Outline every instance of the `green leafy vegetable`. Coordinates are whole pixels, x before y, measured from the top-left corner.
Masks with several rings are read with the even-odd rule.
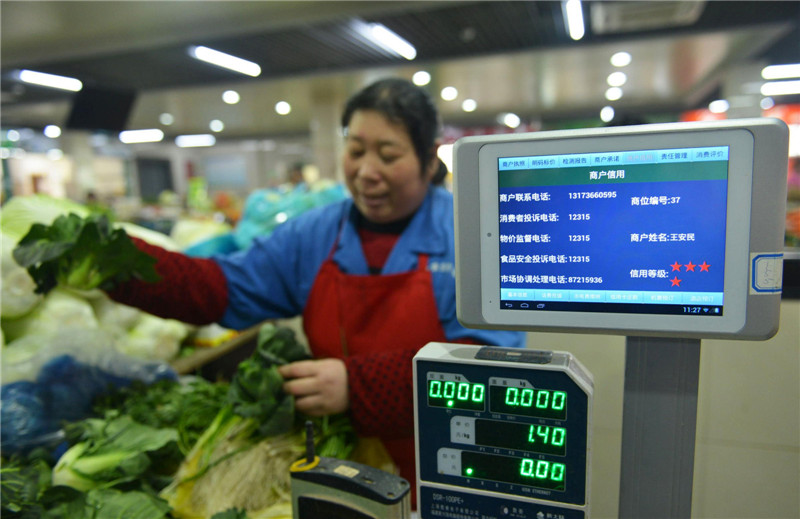
[[[14,260],[26,269],[36,284],[35,293],[47,293],[59,284],[76,290],[109,289],[118,283],[134,278],[152,282],[158,281],[159,277],[154,267],[156,260],[137,248],[124,230],[113,229],[106,215],[93,214],[83,218],[73,213],[57,217],[50,226],[35,222],[13,251]]]
[[[139,491],[131,491],[125,492],[113,489],[96,489],[88,492],[86,496],[86,502],[89,508],[95,512],[87,518],[96,519],[158,519],[169,516],[170,507],[166,502],[154,495]]]
[[[48,464],[40,459],[28,461],[17,456],[8,460],[0,470],[0,501],[2,505],[2,517],[22,517],[28,514],[33,514],[37,511],[41,512],[43,509],[40,503],[43,493],[50,484],[50,469]]]
[[[175,428],[178,433],[178,445],[184,455],[188,453],[225,404],[229,385],[222,383],[215,383],[200,378],[184,383],[168,379],[161,380],[149,385],[142,382],[137,382],[102,396],[95,401],[93,410],[99,415],[103,415],[112,410],[118,410],[120,414],[130,416],[135,422],[157,428]]]
[[[109,420],[97,419],[89,419],[73,424],[67,428],[68,439],[77,436],[83,440],[69,448],[56,463],[52,473],[52,485],[65,485],[83,491],[98,488],[109,488],[135,480],[141,480],[151,466],[151,456],[159,452],[159,462],[163,464],[163,449],[173,442],[177,442],[178,436],[174,429],[158,429],[137,423],[127,416],[118,416]]]
[[[301,429],[295,422],[293,397],[282,391],[283,380],[278,370],[279,365],[309,358],[306,348],[297,341],[292,329],[266,324],[260,330],[256,348],[251,357],[240,364],[230,384],[226,403],[192,449],[176,475],[174,482],[160,494],[173,506],[173,514],[182,517],[207,517],[232,509],[261,510],[289,500],[288,466],[302,454],[304,441]]]
[[[247,519],[248,517],[245,510],[240,509],[232,508],[225,511],[214,514],[210,519]]]

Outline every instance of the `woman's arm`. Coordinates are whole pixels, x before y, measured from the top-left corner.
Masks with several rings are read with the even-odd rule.
[[[134,279],[119,285],[109,292],[109,296],[117,302],[138,308],[159,317],[175,319],[186,323],[200,325],[217,322],[225,312],[228,302],[228,294],[225,276],[217,263],[209,259],[193,258],[177,252],[171,252],[136,238],[132,238],[137,248],[157,259],[155,267],[162,280],[155,283],[149,283]]]

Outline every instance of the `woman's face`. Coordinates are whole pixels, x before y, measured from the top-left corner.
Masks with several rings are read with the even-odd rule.
[[[426,195],[431,177],[435,171],[434,160],[422,173],[420,162],[404,125],[392,122],[379,112],[371,110],[360,110],[353,113],[348,128],[343,161],[345,179],[356,206],[365,218],[376,223],[388,223],[408,217],[419,207]]]

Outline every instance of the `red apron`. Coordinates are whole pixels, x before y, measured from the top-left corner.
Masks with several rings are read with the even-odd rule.
[[[404,273],[385,275],[353,275],[343,273],[332,259],[334,248],[317,275],[303,315],[304,329],[315,357],[330,357],[343,358],[396,349],[417,351],[429,341],[446,341],[445,334],[440,322],[434,295],[431,274],[427,271],[428,255],[419,255],[417,270]],[[400,475],[409,481],[415,494],[415,468],[414,439],[411,435],[397,439],[382,439],[385,446],[400,471]],[[412,407],[413,395],[409,388],[407,393],[408,405]],[[409,364],[407,386],[412,387],[411,368]]]

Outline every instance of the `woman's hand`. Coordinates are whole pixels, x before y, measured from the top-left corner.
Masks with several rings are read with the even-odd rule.
[[[300,411],[311,416],[322,416],[344,412],[349,408],[347,370],[344,362],[339,359],[327,359],[298,361],[280,367],[279,371],[286,381],[283,386],[284,391],[294,396],[296,408]]]

